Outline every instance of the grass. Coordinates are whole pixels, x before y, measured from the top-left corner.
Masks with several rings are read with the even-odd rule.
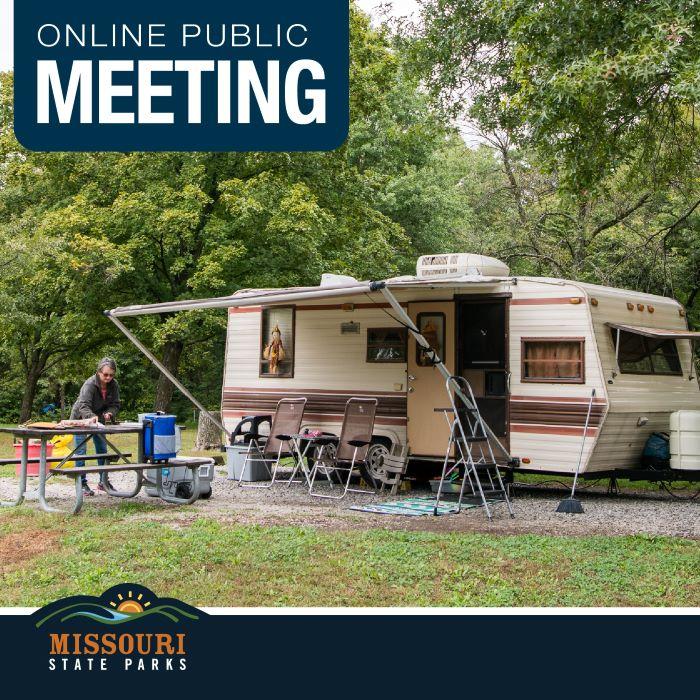
[[[190,523],[150,520],[139,517],[159,508],[148,504],[124,503],[114,508],[74,518],[46,514],[24,507],[0,512],[0,552],[9,563],[0,562],[0,606],[38,606],[63,596],[80,593],[99,594],[115,583],[136,582],[151,587],[157,594],[173,596],[195,605],[210,606],[694,606],[700,605],[700,541],[645,536],[572,538],[531,535],[509,536],[452,533],[441,534],[375,530],[330,531],[311,528],[240,526],[202,517]],[[10,561],[6,542],[25,537],[28,544],[46,541],[51,545]]]
[[[498,536],[452,533],[442,534],[373,530],[328,531],[313,528],[241,526],[203,517],[191,522],[145,519],[152,512],[162,515],[162,505],[124,502],[106,510],[84,513],[77,518],[41,513],[32,505],[0,510],[0,606],[39,606],[61,597],[79,593],[98,594],[116,583],[131,582],[145,584],[161,595],[174,596],[192,604],[206,606],[700,606],[700,541],[645,536],[623,537],[555,537],[534,535]],[[114,436],[121,450],[136,452],[136,435]],[[12,436],[0,433],[0,457],[13,457]],[[183,432],[183,452],[191,452],[197,430]],[[0,467],[0,476],[14,475],[14,466]]]

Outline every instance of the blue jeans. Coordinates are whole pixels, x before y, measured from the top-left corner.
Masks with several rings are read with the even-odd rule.
[[[76,448],[75,455],[83,455],[87,454],[87,446],[91,436],[80,435],[75,435],[73,439],[73,443]],[[96,454],[103,454],[107,452],[108,448],[106,439],[103,435],[93,434],[92,439]],[[85,466],[85,461],[77,459],[75,461],[76,468]],[[98,458],[97,463],[100,467],[105,464],[105,458]],[[87,478],[84,474],[81,481],[85,484],[87,483]],[[104,472],[100,472],[100,478],[104,477]]]

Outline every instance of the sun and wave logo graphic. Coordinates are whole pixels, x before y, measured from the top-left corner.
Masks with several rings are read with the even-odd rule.
[[[203,613],[195,608],[176,599],[159,598],[151,591],[143,586],[132,584],[122,584],[111,588],[100,596],[78,596],[57,601],[46,606],[35,613],[35,627],[39,628],[48,623],[64,623],[72,619],[81,618],[106,625],[120,625],[149,617],[154,621],[159,617],[174,623],[198,620]]]

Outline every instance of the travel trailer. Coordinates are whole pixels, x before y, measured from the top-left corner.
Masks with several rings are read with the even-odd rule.
[[[670,415],[678,410],[700,410],[700,389],[695,370],[692,342],[700,333],[689,331],[683,307],[674,299],[568,280],[512,276],[504,262],[472,253],[421,256],[415,276],[402,276],[378,282],[361,282],[346,276],[324,275],[318,287],[240,291],[227,297],[117,308],[106,315],[163,370],[162,366],[129,332],[117,317],[202,308],[227,308],[229,314],[221,408],[224,428],[229,435],[243,416],[272,413],[281,397],[307,397],[303,427],[338,433],[346,401],[353,396],[374,397],[379,401],[366,476],[370,477],[381,468],[381,457],[390,450],[409,451],[412,470],[423,465],[428,476],[438,474],[448,443],[446,376],[455,375],[468,379],[482,416],[501,447],[503,465],[530,471],[570,475],[580,466],[581,474],[610,474],[638,467],[644,444],[652,432],[669,430]],[[170,377],[196,405],[200,405],[174,377]]]
[[[684,309],[674,299],[566,280],[511,276],[505,263],[480,255],[452,254],[425,256],[418,261],[416,276],[386,279],[386,285],[413,322],[444,361],[448,371],[469,380],[483,419],[523,470],[573,475],[583,446],[580,473],[636,468],[647,437],[654,431],[668,431],[670,413],[683,409],[700,409],[700,392],[694,365],[692,339],[700,335],[688,331]],[[326,275],[318,288],[274,290],[287,301],[230,307],[221,414],[229,431],[245,415],[270,413],[282,397],[306,396],[305,426],[337,433],[347,399],[354,396],[372,396],[379,401],[369,469],[380,469],[380,457],[390,449],[408,448],[414,466],[427,461],[432,475],[444,457],[450,430],[441,408],[449,405],[444,379],[379,291],[357,291],[357,280]],[[593,389],[595,393],[585,438],[584,430]],[[282,355],[270,351],[276,342]]]

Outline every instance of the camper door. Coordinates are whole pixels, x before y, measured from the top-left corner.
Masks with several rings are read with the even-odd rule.
[[[407,412],[408,420],[407,431],[408,443],[412,456],[434,457],[444,457],[449,437],[449,427],[444,413],[434,411],[450,405],[443,376],[432,363],[429,356],[423,354],[412,335],[409,340],[407,364]],[[455,365],[455,303],[450,301],[408,303],[408,313],[414,323],[445,363],[448,370],[453,374]]]

